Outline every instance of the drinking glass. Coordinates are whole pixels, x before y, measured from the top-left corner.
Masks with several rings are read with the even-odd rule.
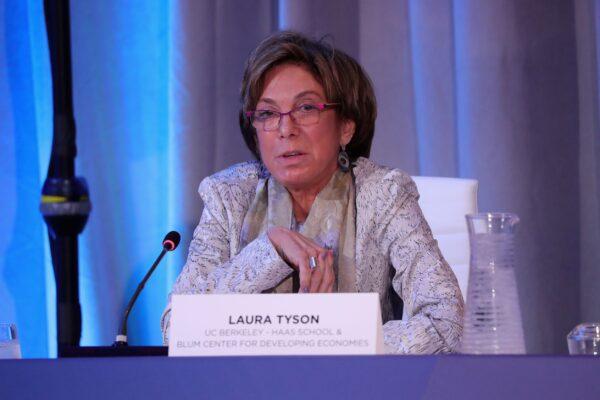
[[[568,334],[567,338],[569,353],[572,355],[589,355],[600,356],[600,322],[595,322],[591,323],[583,323],[577,326]]]
[[[0,359],[21,359],[21,353],[20,344],[18,339],[16,326],[13,324],[4,323],[0,323]]]

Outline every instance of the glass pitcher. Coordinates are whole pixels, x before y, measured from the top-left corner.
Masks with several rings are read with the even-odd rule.
[[[466,216],[471,250],[469,279],[464,320],[463,337],[460,348],[462,353],[475,354],[525,354],[525,344],[515,276],[515,228],[519,221],[518,215],[507,213],[484,213]]]

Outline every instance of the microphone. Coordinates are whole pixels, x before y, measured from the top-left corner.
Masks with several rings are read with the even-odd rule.
[[[120,328],[113,346],[118,347],[127,346],[127,320],[135,302],[145,285],[145,284],[166,253],[166,252],[176,250],[181,238],[179,233],[175,231],[170,231],[164,238],[162,243],[163,249],[146,274],[138,286],[127,306]]]

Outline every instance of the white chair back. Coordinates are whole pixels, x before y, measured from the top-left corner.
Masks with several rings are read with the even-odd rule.
[[[469,179],[432,177],[413,177],[420,195],[419,204],[443,255],[456,275],[464,299],[466,299],[469,273],[469,260],[470,256],[468,234],[465,215],[477,212],[477,197],[478,181]]]

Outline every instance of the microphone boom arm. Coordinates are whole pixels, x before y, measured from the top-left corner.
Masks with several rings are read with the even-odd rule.
[[[163,249],[150,268],[136,289],[127,306],[120,328],[113,346],[118,347],[127,346],[127,323],[128,317],[139,295],[143,289],[146,283],[164,256],[167,252],[175,250],[178,246],[181,238],[179,233],[175,231],[172,231],[167,234],[163,240]]]
[[[137,288],[130,300],[128,304],[122,321],[120,327],[119,332],[116,338],[114,345],[117,346],[123,346],[127,345],[127,323],[128,317],[139,295],[143,289],[146,283],[168,250],[164,247],[163,249],[140,283]]]

